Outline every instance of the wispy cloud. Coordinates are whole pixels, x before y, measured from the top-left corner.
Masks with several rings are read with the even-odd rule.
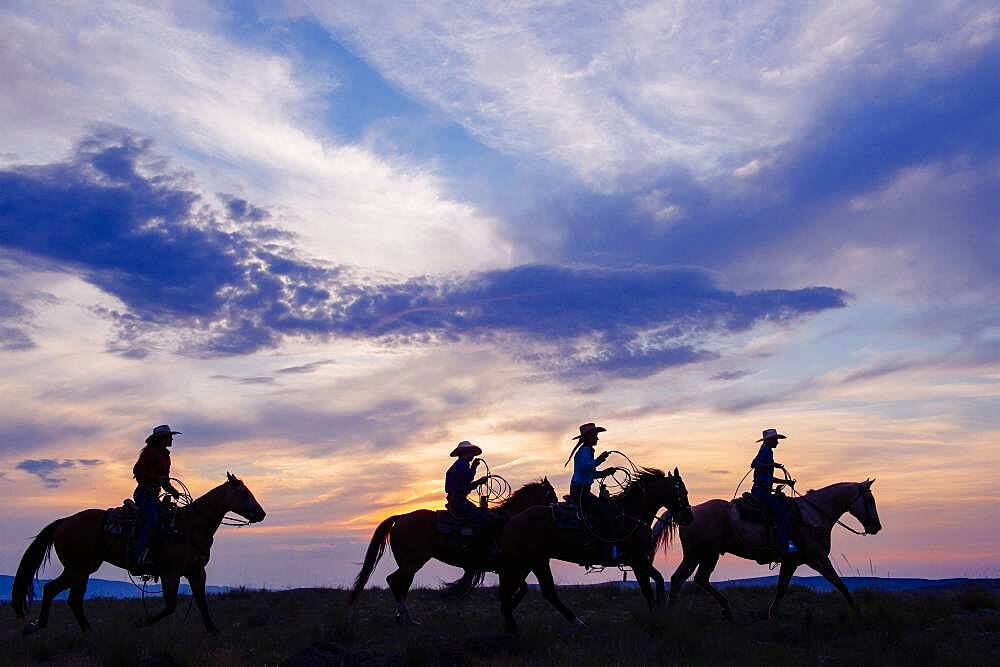
[[[91,467],[99,465],[103,462],[96,459],[65,459],[61,460],[53,459],[25,459],[16,464],[15,468],[37,477],[49,488],[56,488],[68,480],[63,475],[65,471],[80,466]]]

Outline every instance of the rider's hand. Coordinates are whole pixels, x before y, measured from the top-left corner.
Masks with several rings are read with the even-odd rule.
[[[472,469],[475,470],[482,462],[482,460],[478,457],[474,459],[473,460],[471,464]]]
[[[603,452],[597,457],[596,461],[598,464],[602,463],[607,459],[610,454],[610,452],[606,451],[604,452]]]
[[[783,465],[779,463],[775,463],[773,464],[775,468],[783,470],[785,469]]]
[[[784,481],[784,483],[791,487],[794,487],[796,482],[794,479],[789,479]]]
[[[176,490],[174,490],[170,492],[170,494],[174,500],[178,500],[180,497],[180,492]]]

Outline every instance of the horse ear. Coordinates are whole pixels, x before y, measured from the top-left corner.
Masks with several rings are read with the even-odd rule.
[[[678,469],[675,465],[674,476],[679,478],[680,474]]]
[[[873,477],[872,479],[868,479],[864,484],[868,489],[870,489],[875,480]]]
[[[227,472],[227,481],[231,482],[234,481],[234,477],[228,470]]]

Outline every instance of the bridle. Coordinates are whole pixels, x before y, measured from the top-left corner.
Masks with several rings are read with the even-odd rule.
[[[854,534],[865,536],[871,534],[862,522],[863,530],[859,531],[846,524],[842,521],[833,517],[805,496],[801,494],[791,485],[792,492],[795,496],[803,500],[828,520],[839,525]],[[857,496],[848,504],[848,508],[852,507],[858,500],[864,498],[866,515],[870,514],[869,509],[869,502],[868,498],[871,494],[870,489],[866,487],[865,483],[860,483]],[[789,479],[787,471],[785,471],[786,479]]]

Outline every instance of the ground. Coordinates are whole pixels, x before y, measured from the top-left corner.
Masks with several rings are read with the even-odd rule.
[[[495,589],[484,589],[460,601],[446,600],[438,591],[418,590],[411,593],[410,610],[421,625],[398,627],[393,620],[394,604],[386,590],[368,590],[353,610],[345,609],[346,591],[315,589],[269,592],[235,591],[209,598],[220,636],[206,636],[196,608],[185,621],[189,598],[182,598],[177,616],[153,628],[132,628],[143,607],[138,600],[87,600],[87,609],[95,631],[82,636],[64,602],[56,602],[49,628],[25,639],[10,607],[1,608],[0,664],[199,666],[248,664],[271,665],[369,665],[438,664],[457,665],[762,664],[808,665],[813,664],[1000,664],[1000,598],[996,591],[976,588],[930,592],[858,592],[857,597],[867,615],[864,623],[852,617],[840,596],[793,587],[786,598],[782,618],[771,623],[765,617],[772,590],[757,588],[734,588],[726,590],[737,611],[735,623],[724,622],[713,600],[689,587],[674,614],[647,611],[637,591],[605,586],[561,589],[565,599],[590,625],[586,630],[574,630],[533,589],[517,612],[522,631],[515,637],[503,634]]]

